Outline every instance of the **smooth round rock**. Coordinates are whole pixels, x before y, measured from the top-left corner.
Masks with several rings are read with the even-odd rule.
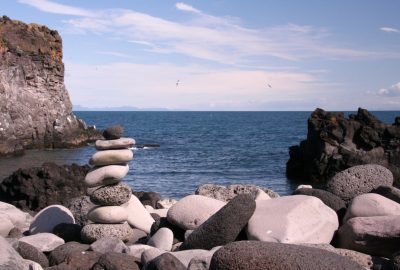
[[[391,171],[384,167],[379,165],[371,164],[367,165],[361,165],[352,167],[338,173],[327,183],[327,191],[328,191],[340,197],[347,202],[351,201],[356,196],[366,193],[368,193],[380,186],[393,186],[393,175]]]
[[[172,231],[168,228],[164,227],[162,228],[161,228],[148,240],[147,245],[155,247],[159,249],[167,251],[171,251],[174,236]]]
[[[52,233],[55,226],[62,223],[69,223],[74,224],[75,220],[73,215],[69,209],[61,205],[50,205],[39,212],[35,216],[30,226],[29,231],[31,235],[38,233],[47,232]]]
[[[90,200],[95,204],[105,206],[119,206],[129,201],[132,193],[131,188],[125,184],[120,183],[118,184],[110,185],[101,187],[92,192],[90,196]]]
[[[107,166],[106,166],[95,168],[86,175],[85,180],[85,185],[88,187],[96,187],[105,185],[109,185],[118,183],[126,176],[129,171],[129,166],[127,165],[109,165]]]
[[[141,262],[144,266],[145,265],[154,259],[162,254],[166,253],[167,251],[162,250],[154,247],[150,247],[152,248],[147,249],[142,252],[141,258]]]
[[[79,252],[75,251],[67,255],[65,262],[66,264],[70,266],[74,269],[91,269],[94,265],[99,259],[102,254],[101,254],[97,252],[91,251]]]
[[[185,270],[187,269],[176,257],[169,253],[164,253],[154,259],[147,264],[144,269],[147,270]]]
[[[138,262],[136,258],[122,253],[110,252],[102,255],[96,263],[91,269],[92,270],[139,270],[139,268],[137,262]]]
[[[254,240],[287,243],[330,243],[339,224],[337,215],[332,209],[327,206],[319,199],[313,196],[297,195],[291,195],[270,200],[256,201],[256,209],[253,215],[250,219],[247,226],[246,231],[249,240]]]
[[[352,200],[348,208],[344,217],[344,222],[354,217],[362,217],[379,216],[400,215],[400,204],[393,201],[378,194],[370,193],[366,193],[368,194],[363,194],[356,197]]]
[[[192,230],[198,227],[211,216],[224,206],[226,203],[219,200],[199,195],[190,195],[181,199],[168,210],[167,217],[168,221],[172,223],[185,230]]]
[[[132,147],[136,143],[134,139],[132,138],[119,138],[121,139],[109,140],[98,140],[95,142],[95,146],[97,150],[102,150],[121,149],[126,149]]]
[[[129,241],[132,236],[132,230],[126,222],[122,224],[88,224],[83,227],[81,231],[81,237],[84,242],[88,243],[92,243],[97,240],[104,237],[115,237],[125,242]]]
[[[19,239],[20,242],[25,242],[37,248],[42,252],[48,252],[53,250],[57,247],[65,243],[63,239],[51,233],[38,233],[38,234],[26,236]]]
[[[30,269],[31,265],[30,261],[23,259],[18,253],[12,246],[12,245],[8,243],[6,239],[0,236],[0,269],[3,270],[23,270]]]
[[[90,158],[89,163],[90,165],[97,166],[112,165],[125,164],[132,160],[133,158],[133,153],[131,150],[127,149],[121,149],[119,150],[109,150],[99,151],[97,152]]]
[[[113,140],[121,138],[123,135],[124,130],[122,126],[118,125],[114,125],[107,128],[103,131],[103,137],[107,140]]]
[[[128,218],[127,220],[129,224],[130,225],[147,233],[150,233],[152,224],[153,224],[155,220],[153,218],[136,196],[132,195],[131,194],[130,200],[122,207],[125,207],[128,214]]]
[[[379,186],[379,187],[371,191],[373,193],[379,194],[398,203],[400,203],[400,189],[396,188],[392,186]]]
[[[102,238],[97,240],[90,245],[90,250],[93,251],[103,254],[110,252],[121,253],[127,253],[129,252],[129,248],[123,243],[123,241],[118,238],[114,237],[104,237]]]
[[[52,251],[49,256],[50,265],[58,265],[64,262],[68,256],[70,254],[74,252],[81,252],[85,251],[89,249],[89,245],[76,242],[69,242],[59,246]]]
[[[25,259],[27,259],[35,262],[39,264],[44,268],[49,266],[49,261],[43,252],[42,252],[35,247],[25,242],[20,241],[22,242],[18,242],[18,246],[16,249],[19,254]]]
[[[209,250],[214,247],[218,246],[222,246],[235,240],[239,234],[246,225],[256,209],[256,204],[252,196],[248,194],[239,194],[218,211],[191,233],[180,247],[180,250],[191,249],[202,249]]]
[[[210,266],[209,270],[261,270],[309,270],[314,269],[335,270],[339,269],[344,270],[361,270],[365,268],[351,260],[344,257],[325,250],[302,246],[279,243],[256,241],[240,241],[231,243],[221,248],[215,252],[211,260]]]
[[[88,215],[88,219],[96,223],[113,224],[126,222],[128,218],[128,214],[127,209],[121,206],[97,206],[99,207],[95,207],[89,211]]]

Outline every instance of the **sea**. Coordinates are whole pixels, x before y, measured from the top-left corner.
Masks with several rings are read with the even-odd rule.
[[[129,163],[130,169],[124,181],[136,191],[157,191],[164,197],[179,199],[194,192],[199,185],[209,183],[222,185],[239,184],[252,184],[271,189],[282,195],[290,195],[299,183],[293,183],[285,176],[286,164],[289,158],[289,147],[300,143],[307,135],[307,120],[311,112],[186,112],[176,111],[151,112],[137,111],[123,112],[109,111],[105,112],[77,111],[75,114],[89,125],[94,125],[99,129],[118,124],[124,127],[124,136],[135,138],[137,145],[156,144],[160,147],[133,147],[134,159]],[[0,180],[9,175],[16,169],[40,165],[44,162],[52,161],[61,164],[86,164],[95,151],[94,145],[76,149],[40,150],[28,150],[24,156],[0,159]],[[393,123],[396,116],[400,116],[400,111],[381,111],[372,113],[385,123]]]

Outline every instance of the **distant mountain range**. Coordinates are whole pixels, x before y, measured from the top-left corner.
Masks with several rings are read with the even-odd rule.
[[[168,111],[168,109],[164,108],[142,108],[126,106],[114,107],[102,107],[92,108],[79,105],[73,105],[73,111]]]

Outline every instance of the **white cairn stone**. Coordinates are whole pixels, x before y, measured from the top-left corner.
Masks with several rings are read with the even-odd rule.
[[[104,185],[108,185],[118,183],[126,176],[129,171],[129,166],[127,165],[110,165],[106,166],[95,168],[88,173],[85,178],[85,182],[86,186],[91,187],[96,187]]]
[[[253,215],[248,222],[247,235],[249,240],[255,240],[286,243],[330,243],[334,233],[338,228],[338,218],[335,212],[327,206],[319,199],[312,196],[298,195],[282,197],[270,200],[256,201],[256,209]]]
[[[19,239],[19,241],[28,243],[29,244],[36,247],[37,248],[41,251],[44,252],[48,252],[53,250],[57,247],[65,243],[63,239],[51,233],[39,233],[37,234],[23,237]]]
[[[155,221],[148,211],[145,208],[138,198],[132,194],[130,200],[122,206],[125,207],[128,214],[128,218],[127,220],[129,224],[130,225],[145,232],[149,234],[151,229],[152,225]]]
[[[91,209],[88,214],[88,219],[96,223],[111,224],[122,223],[128,220],[128,213],[126,208],[121,206],[98,206]]]
[[[127,149],[122,149],[118,150],[109,150],[99,151],[94,154],[89,161],[89,164],[95,166],[112,165],[125,164],[133,159],[133,153],[131,150]]]
[[[172,223],[185,230],[193,230],[200,226],[201,224],[223,207],[226,203],[219,200],[207,197],[200,195],[190,195],[181,199],[168,210],[167,217],[168,221]]]
[[[98,140],[95,142],[95,146],[97,150],[103,150],[120,149],[124,149],[132,147],[136,143],[134,139],[132,138],[119,138],[121,139],[109,140]]]
[[[171,251],[173,242],[173,236],[174,238],[173,232],[168,228],[165,227],[161,228],[151,237],[147,243],[150,246],[156,247],[156,248],[167,251]]]
[[[32,222],[29,230],[31,235],[38,233],[47,232],[52,233],[55,226],[61,223],[70,223],[74,224],[75,220],[73,215],[69,209],[61,205],[50,205],[39,212],[35,216]]]

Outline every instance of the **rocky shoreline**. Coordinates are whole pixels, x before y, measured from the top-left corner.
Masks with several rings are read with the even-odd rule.
[[[105,134],[106,140],[96,141],[97,151],[90,160],[92,167],[45,165],[41,169],[19,170],[0,184],[0,269],[122,269],[248,269],[399,269],[400,217],[400,190],[393,186],[393,173],[382,165],[372,164],[354,166],[335,174],[328,182],[325,190],[302,185],[291,195],[281,197],[271,190],[251,185],[234,185],[226,187],[212,184],[200,186],[193,194],[177,200],[165,198],[154,192],[135,192],[123,183],[127,164],[132,158],[128,148],[134,143],[133,139],[121,137],[123,132],[117,128],[107,130],[112,134]]]

